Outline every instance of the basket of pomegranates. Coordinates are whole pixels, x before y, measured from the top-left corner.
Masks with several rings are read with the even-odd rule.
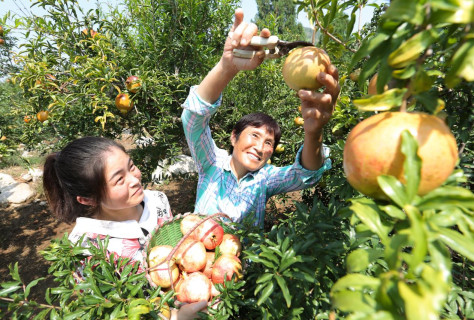
[[[221,293],[216,289],[215,284],[224,284],[224,280],[231,280],[235,274],[234,280],[238,281],[242,276],[242,265],[239,258],[242,248],[240,240],[230,225],[221,218],[228,218],[225,214],[219,213],[208,216],[188,213],[183,215],[178,215],[154,231],[147,245],[144,260],[147,278],[153,287],[159,287],[162,291],[174,290],[176,294],[176,299],[181,302],[190,303],[204,300],[209,301]]]

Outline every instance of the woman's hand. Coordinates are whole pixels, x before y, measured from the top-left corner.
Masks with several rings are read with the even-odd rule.
[[[304,122],[304,128],[305,134],[316,135],[322,134],[323,127],[327,124],[331,117],[340,91],[340,86],[338,82],[338,70],[334,65],[330,65],[327,70],[327,73],[323,72],[318,74],[318,81],[325,86],[325,90],[322,93],[320,92],[305,90],[299,90],[298,95],[301,101],[301,111]]]
[[[179,309],[173,309],[171,313],[171,320],[190,320],[197,319],[200,317],[196,314],[199,312],[204,312],[206,309],[208,304],[207,301],[201,301],[197,302],[188,304],[182,304]]]
[[[262,47],[257,47],[249,46],[252,37],[258,34],[258,27],[253,23],[248,23],[243,20],[244,15],[243,10],[240,8],[235,10],[235,18],[233,26],[232,26],[225,43],[223,55],[221,60],[224,64],[225,68],[233,69],[234,73],[243,70],[252,70],[259,66],[264,61],[264,51]],[[233,55],[233,49],[240,49],[254,51],[258,51],[256,55],[251,59],[238,58]],[[260,37],[270,37],[271,34],[269,30],[265,28],[260,33]]]

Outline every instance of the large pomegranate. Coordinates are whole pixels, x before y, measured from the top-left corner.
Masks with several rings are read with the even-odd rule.
[[[282,71],[283,77],[288,86],[292,89],[297,90],[304,89],[311,90],[315,90],[321,87],[323,85],[317,80],[317,76],[321,71],[325,72],[330,64],[331,63],[329,57],[324,50],[314,47],[309,46],[307,47],[301,47],[292,50],[286,59]]]
[[[369,117],[355,126],[348,136],[344,150],[343,164],[345,173],[349,182],[355,189],[368,196],[378,199],[383,199],[387,198],[378,185],[377,180],[378,175],[391,175],[404,182],[403,170],[404,156],[401,152],[401,132],[407,129],[418,142],[418,155],[422,159],[421,178],[418,194],[423,195],[440,186],[452,172],[458,159],[458,153],[455,138],[443,121],[437,117],[422,113],[386,112]]]
[[[234,255],[228,254],[223,254],[216,260],[213,266],[212,271],[212,282],[216,284],[217,283],[224,283],[224,279],[231,280],[234,273],[237,274],[237,278],[241,278],[241,274],[242,268],[240,259]]]
[[[183,271],[188,272],[193,272],[201,270],[205,267],[207,259],[206,258],[206,250],[204,244],[194,239],[186,238],[182,243],[177,250],[175,254],[177,262],[180,266]]]
[[[190,274],[184,274],[182,280],[179,281],[176,286],[175,289],[177,293],[177,300],[181,302],[190,303],[201,301],[207,301],[211,298],[212,282],[203,273],[199,272],[194,272]]]

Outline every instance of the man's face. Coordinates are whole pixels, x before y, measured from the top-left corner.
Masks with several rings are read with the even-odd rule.
[[[265,126],[259,127],[247,126],[241,133],[238,140],[233,131],[231,138],[231,141],[234,149],[232,155],[231,165],[237,175],[238,179],[242,178],[246,173],[260,169],[267,163],[273,153],[275,141],[274,134],[268,131]]]

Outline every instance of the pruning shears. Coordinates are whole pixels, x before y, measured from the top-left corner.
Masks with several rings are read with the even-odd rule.
[[[304,46],[314,46],[312,43],[304,41],[298,41],[290,42],[281,40],[276,36],[271,36],[267,38],[262,37],[258,36],[253,36],[249,45],[257,47],[265,47],[268,49],[264,50],[265,55],[265,59],[276,59],[281,57],[289,53],[293,49],[297,47]],[[239,49],[233,49],[233,53],[235,57],[247,59],[251,59],[256,55],[258,51],[245,50]]]

